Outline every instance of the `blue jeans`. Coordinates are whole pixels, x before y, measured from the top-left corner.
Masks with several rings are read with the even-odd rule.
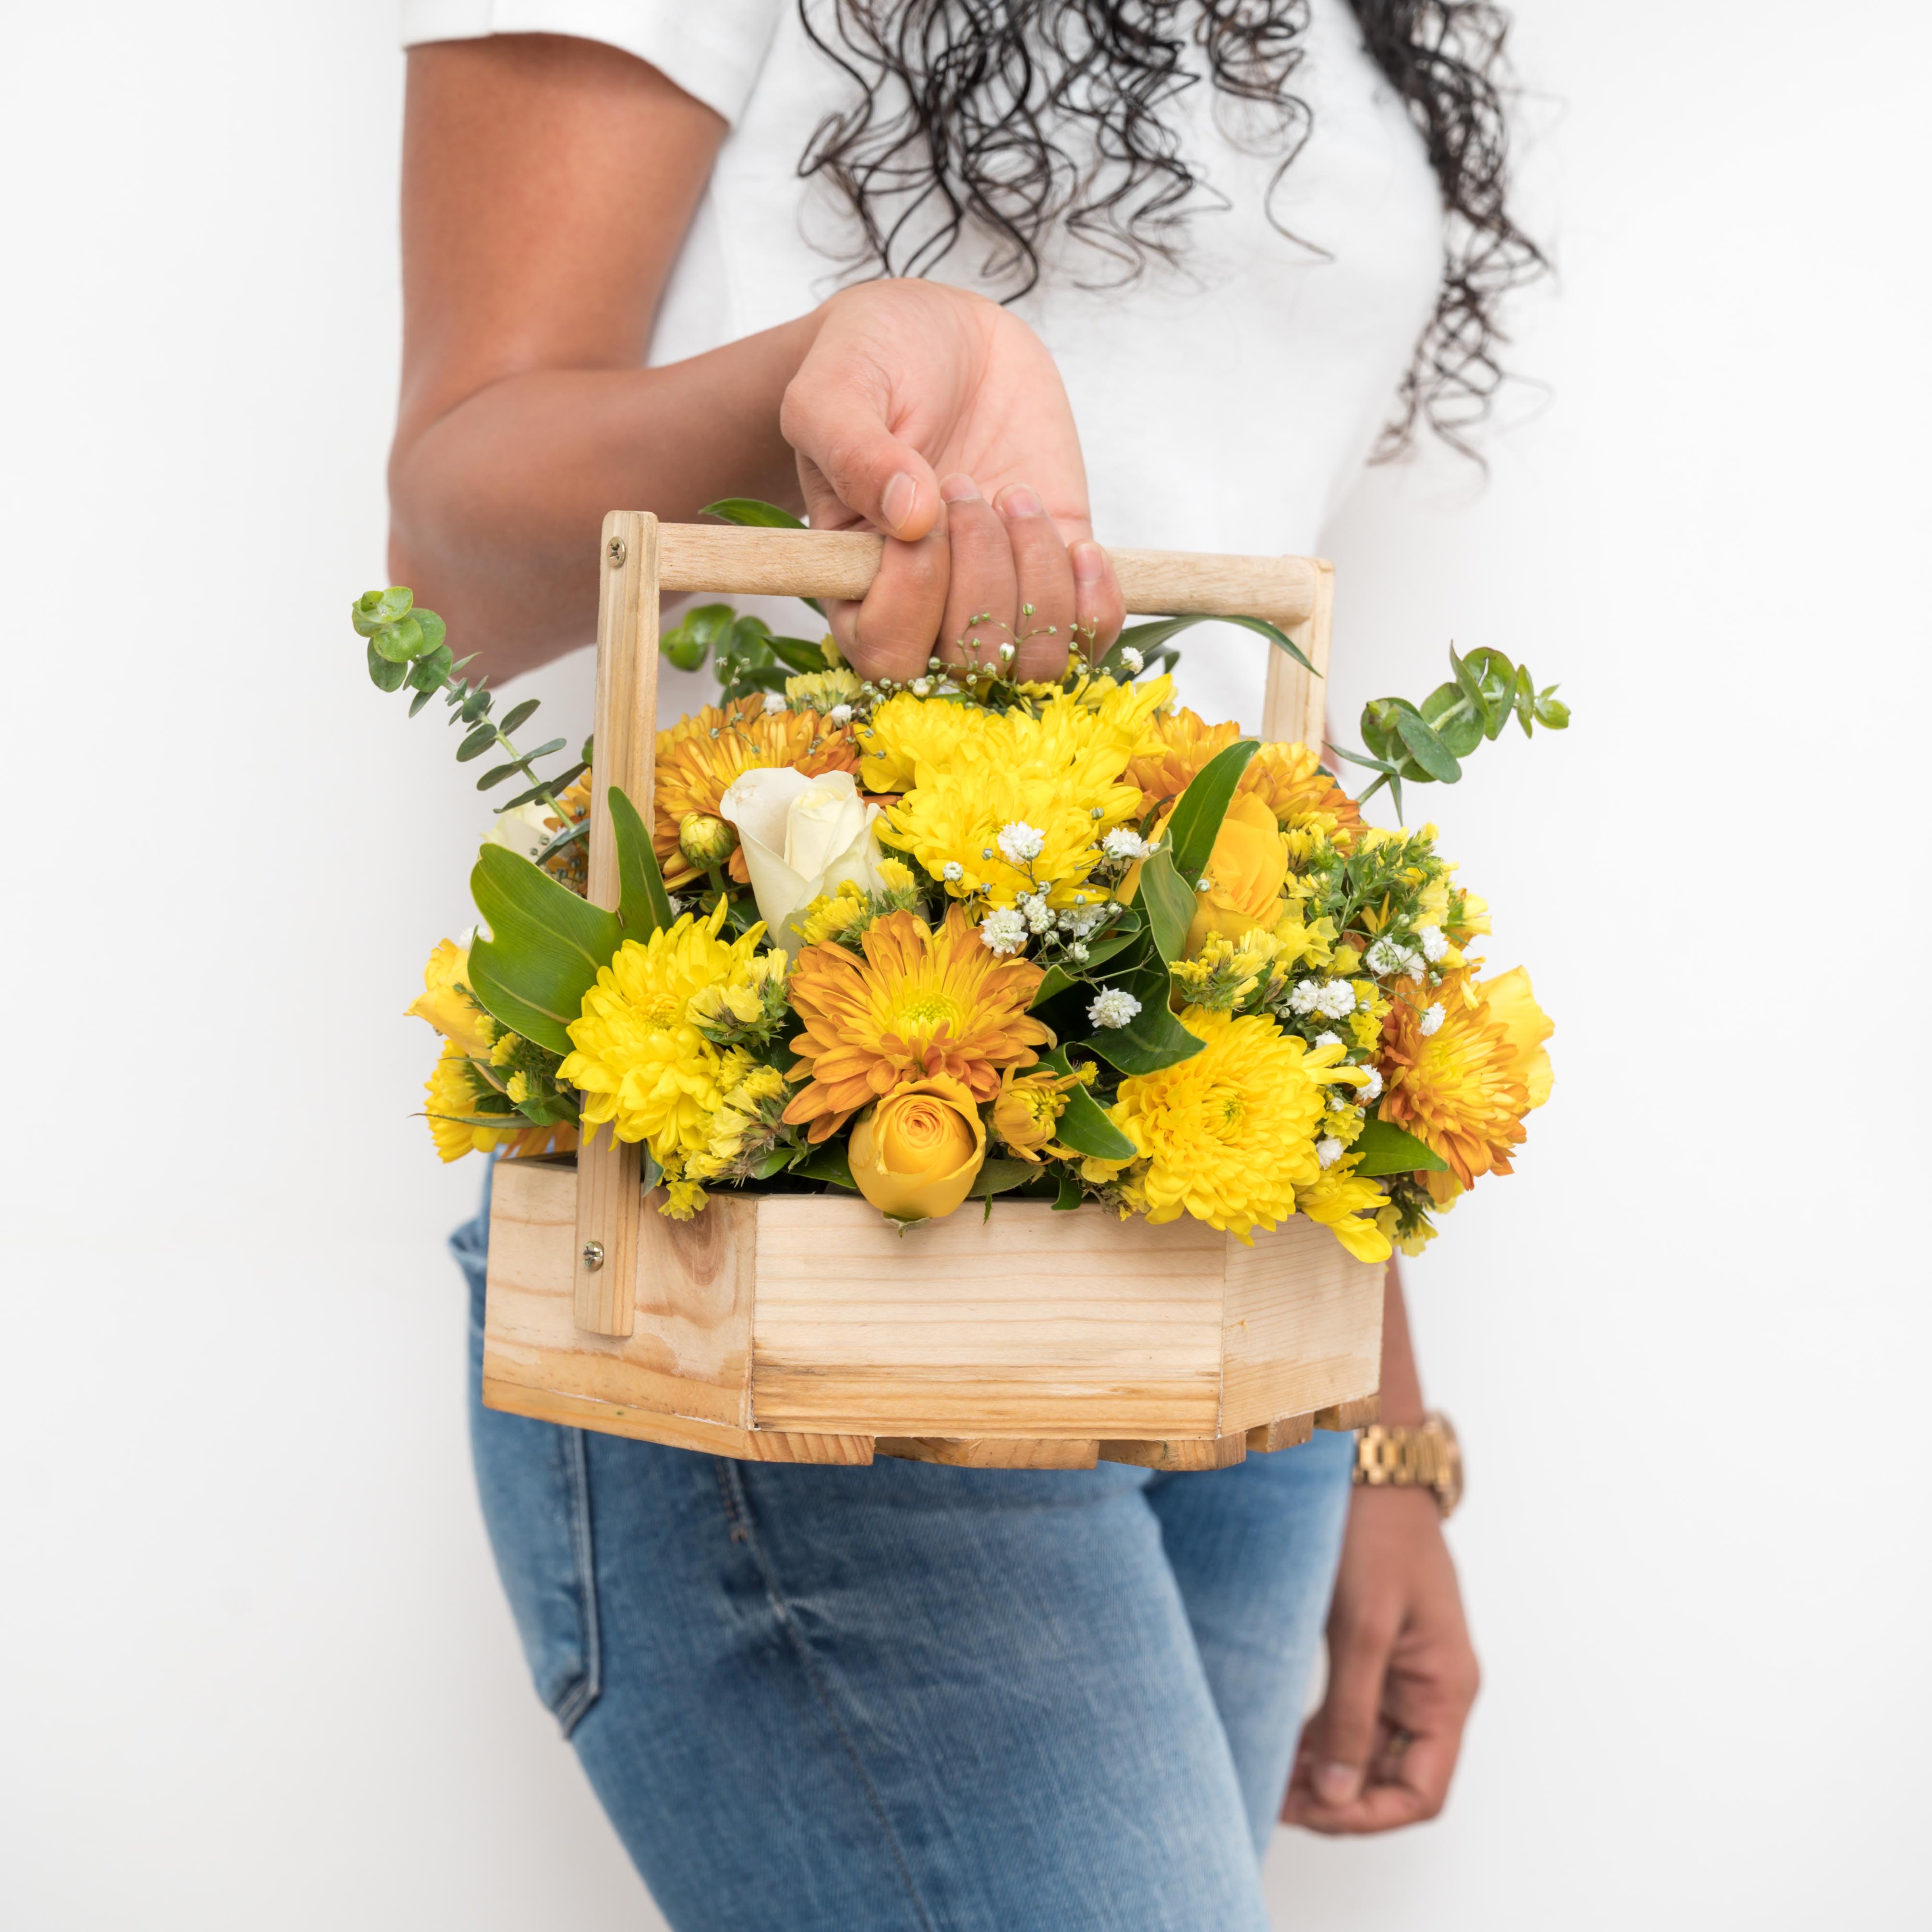
[[[1282,1792],[1333,1580],[1348,1495],[1351,1438],[1334,1434],[1218,1472],[1166,1475],[1112,1463],[1083,1472],[986,1472],[886,1460],[866,1468],[744,1463],[484,1411],[478,1394],[487,1218],[459,1229],[452,1244],[471,1282],[472,1441],[486,1523],[539,1694],[558,1718],[660,1910],[680,1932],[1266,1932],[1258,1866]]]

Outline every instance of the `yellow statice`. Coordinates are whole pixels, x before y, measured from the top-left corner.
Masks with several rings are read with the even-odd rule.
[[[574,1049],[562,1062],[557,1076],[584,1093],[582,1118],[587,1127],[610,1123],[620,1140],[641,1142],[674,1178],[686,1157],[707,1147],[728,1078],[728,1050],[707,1038],[693,1015],[694,1003],[718,988],[728,993],[762,986],[771,970],[758,953],[762,925],[729,942],[718,936],[728,908],[724,901],[701,919],[687,914],[645,941],[626,940],[585,996],[580,1015],[567,1028]]]
[[[741,1054],[728,1056],[719,1079],[722,1100],[711,1120],[710,1139],[706,1148],[686,1158],[682,1172],[688,1181],[700,1182],[747,1178],[747,1166],[770,1150],[781,1128],[782,1112],[790,1094],[788,1083],[776,1069]]]
[[[1111,1117],[1138,1150],[1130,1180],[1154,1224],[1177,1220],[1184,1212],[1249,1243],[1256,1227],[1270,1230],[1297,1211],[1297,1189],[1316,1187],[1323,1173],[1315,1144],[1324,1132],[1328,1089],[1336,1084],[1358,1084],[1364,1076],[1344,1063],[1340,1045],[1313,1048],[1266,1016],[1237,1016],[1185,1008],[1180,1022],[1204,1043],[1199,1054],[1154,1073],[1124,1079]]]
[[[849,879],[842,882],[836,892],[818,896],[795,920],[803,946],[808,946],[830,940],[843,940],[847,934],[862,927],[871,917],[868,895],[856,880]]]
[[[488,1058],[496,1038],[496,1024],[474,998],[466,982],[468,951],[446,938],[435,948],[424,966],[424,990],[406,1010],[407,1016],[422,1018],[464,1054]]]
[[[1232,1010],[1279,992],[1283,978],[1283,944],[1274,933],[1252,928],[1238,941],[1218,933],[1209,938],[1196,956],[1174,964],[1172,975],[1186,1004],[1219,1010]]]

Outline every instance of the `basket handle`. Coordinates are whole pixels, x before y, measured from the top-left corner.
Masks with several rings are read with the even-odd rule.
[[[588,890],[592,902],[614,909],[620,897],[617,863],[606,796],[612,783],[621,786],[650,824],[656,741],[660,595],[690,591],[856,599],[864,596],[879,567],[885,539],[864,533],[659,524],[649,512],[612,511],[603,523]],[[1333,592],[1333,568],[1322,560],[1119,549],[1108,550],[1128,611],[1141,614],[1250,615],[1267,619],[1288,632],[1318,670],[1325,670]],[[641,1201],[640,1150],[603,1135],[579,1156],[575,1325],[590,1333],[628,1338],[633,1332]],[[1267,740],[1318,742],[1322,728],[1322,686],[1280,651],[1270,651],[1262,730]]]

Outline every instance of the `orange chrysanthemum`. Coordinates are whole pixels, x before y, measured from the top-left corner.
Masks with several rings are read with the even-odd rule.
[[[1441,986],[1424,992],[1414,980],[1400,982],[1384,1030],[1380,1064],[1386,1084],[1378,1115],[1414,1135],[1448,1163],[1448,1172],[1430,1172],[1422,1177],[1433,1196],[1446,1203],[1483,1174],[1511,1172],[1511,1152],[1526,1138],[1522,1116],[1548,1096],[1551,1082],[1548,1057],[1542,1044],[1553,1028],[1534,1003],[1521,968],[1480,984],[1466,967],[1444,974]],[[1432,1034],[1422,1030],[1432,1006],[1439,1004],[1442,1016]]]
[[[1261,796],[1283,829],[1318,829],[1346,844],[1363,824],[1355,803],[1320,768],[1317,754],[1303,744],[1264,744],[1248,764],[1238,789]],[[1208,760],[1241,736],[1239,725],[1232,722],[1209,727],[1196,713],[1184,708],[1150,720],[1150,728],[1159,740],[1157,748],[1143,752],[1129,764],[1124,781],[1138,786],[1144,794],[1144,808],[1167,809]]]
[[[679,826],[689,812],[716,816],[724,791],[747,770],[792,766],[812,777],[836,770],[857,771],[858,759],[848,728],[832,724],[813,710],[766,712],[762,695],[754,693],[724,707],[706,706],[658,735],[654,788],[653,844],[667,886],[675,890],[702,876],[679,848]],[[731,855],[730,874],[740,884],[749,882],[740,850]]]
[[[938,932],[910,911],[895,912],[872,923],[861,940],[864,958],[830,940],[803,949],[788,983],[789,1000],[806,1027],[793,1043],[800,1058],[792,1076],[810,1076],[782,1117],[792,1125],[808,1125],[808,1139],[821,1142],[844,1125],[854,1112],[904,1082],[946,1076],[961,1082],[982,1103],[996,1096],[1003,1069],[1032,1065],[1053,1036],[1027,1011],[1045,974],[1023,959],[1004,959],[989,950],[966,912],[954,905]]]

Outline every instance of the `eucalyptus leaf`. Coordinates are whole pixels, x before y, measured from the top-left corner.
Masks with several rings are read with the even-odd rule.
[[[1461,778],[1460,764],[1430,724],[1414,709],[1406,706],[1396,713],[1395,727],[1420,773],[1406,773],[1412,776],[1423,775],[1441,782],[1454,783]]]
[[[433,688],[427,690],[418,690],[412,700],[407,716],[412,718],[419,713],[436,694]]]
[[[1569,725],[1570,715],[1568,705],[1555,697],[1556,686],[1551,686],[1539,692],[1534,701],[1534,710],[1537,721],[1550,730],[1563,730]]]
[[[542,798],[556,796],[575,780],[586,767],[579,764],[538,782],[497,808],[499,815]]]
[[[514,732],[535,714],[540,707],[541,700],[532,698],[521,701],[500,721],[497,728],[506,736]]]
[[[497,730],[493,724],[479,724],[467,734],[458,747],[455,755],[458,762],[467,762],[479,756],[496,742]]]
[[[476,788],[480,791],[490,789],[512,777],[521,773],[527,775],[525,763],[520,760],[493,768],[484,773],[476,782]]]
[[[428,648],[420,622],[411,615],[380,628],[372,634],[369,641],[379,655],[392,662],[406,662]]]
[[[1435,729],[1445,746],[1458,760],[1471,754],[1483,740],[1484,728],[1481,713],[1456,682],[1442,685],[1420,706],[1421,716]]]
[[[413,592],[406,586],[390,586],[382,591],[368,591],[352,603],[352,623],[358,634],[371,639],[379,630],[398,621],[410,612],[413,603]]]
[[[371,680],[381,690],[392,692],[401,688],[407,676],[408,667],[406,664],[387,659],[376,652],[372,639],[368,648],[368,668]]]
[[[1372,1178],[1421,1171],[1446,1171],[1448,1163],[1416,1137],[1388,1121],[1375,1119],[1366,1121],[1350,1151],[1362,1156],[1355,1172],[1363,1177]]]
[[[568,740],[563,737],[558,737],[521,754],[519,762],[526,766],[536,760],[551,754],[563,748]],[[498,725],[497,730],[506,735],[511,727],[507,718]]]

